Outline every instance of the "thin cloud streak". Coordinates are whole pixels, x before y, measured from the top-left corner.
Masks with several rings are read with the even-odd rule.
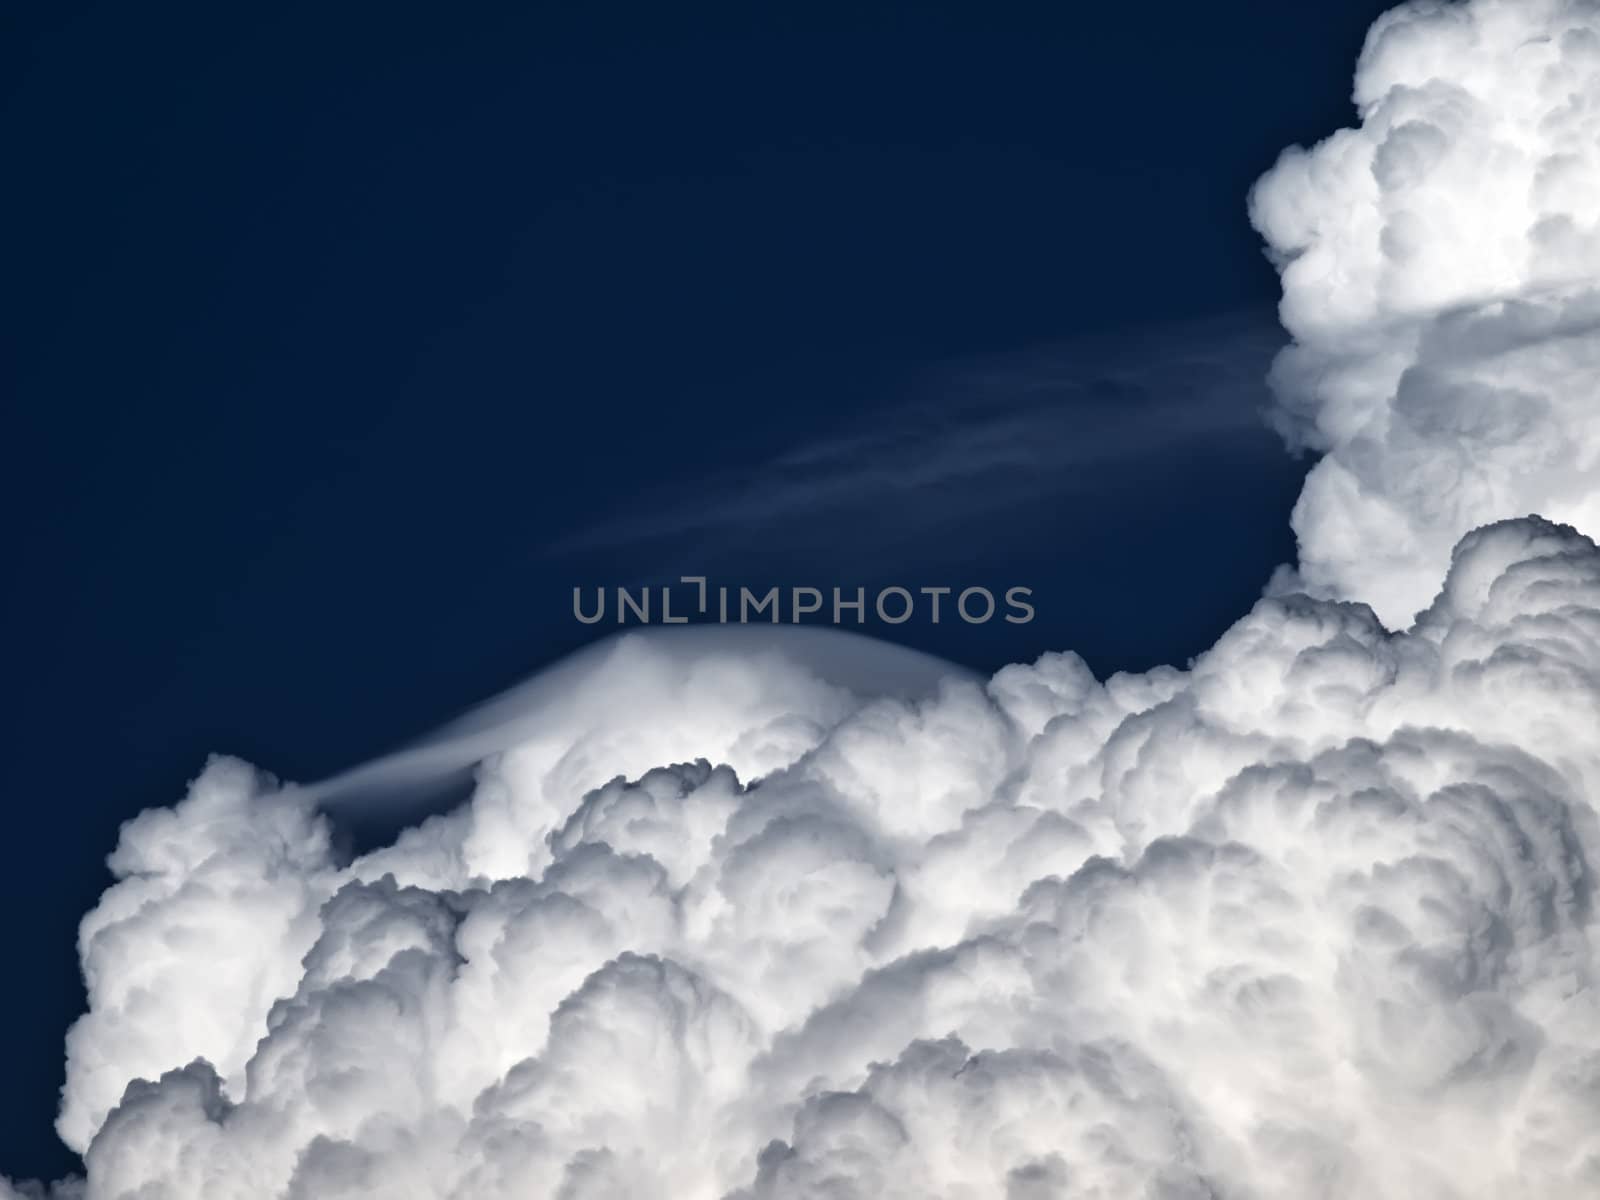
[[[896,505],[910,493],[943,516],[1035,501],[1076,490],[1099,473],[1168,454],[1179,447],[1266,431],[1271,397],[1263,378],[1284,338],[1270,314],[1249,312],[1077,339],[1060,345],[938,364],[907,383],[911,395],[828,437],[802,443],[765,462],[711,475],[701,485],[631,498],[628,515],[603,520],[548,547],[555,554],[621,547],[656,539],[735,532],[752,526],[806,520],[822,513]]]

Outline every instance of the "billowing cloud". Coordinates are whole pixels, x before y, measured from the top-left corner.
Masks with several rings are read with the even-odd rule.
[[[857,709],[757,784],[701,760],[591,787],[529,834],[504,819],[550,800],[553,769],[517,770],[514,750],[488,764],[473,803],[395,846],[340,865],[312,799],[230,759],[213,761],[180,804],[131,821],[112,864],[122,877],[83,927],[93,1011],[74,1031],[64,1134],[86,1149],[90,1197],[884,1196],[1590,1194],[1600,1162],[1600,1013],[1592,986],[1600,710],[1600,549],[1573,529],[1518,520],[1468,536],[1435,603],[1411,631],[1390,634],[1363,605],[1267,598],[1189,670],[1097,681],[1069,654]]]
[[[214,759],[179,803],[128,822],[110,863],[119,878],[81,928],[90,1011],[70,1033],[61,1132],[88,1167],[62,1198],[491,1200],[1154,1197],[1589,1197],[1600,1188],[1600,1007],[1596,872],[1600,854],[1600,586],[1594,420],[1582,371],[1590,347],[1592,112],[1600,112],[1600,8],[1588,3],[1474,1],[1399,9],[1375,27],[1357,75],[1362,127],[1285,158],[1255,191],[1252,213],[1283,262],[1289,350],[1277,380],[1299,434],[1326,451],[1295,514],[1305,595],[1283,582],[1190,667],[1096,680],[1075,655],[1054,653],[980,681],[881,652],[895,693],[863,702],[857,639],[810,629],[806,650],[637,634],[563,667],[446,738],[331,788],[284,787],[245,763]],[[471,801],[352,862],[337,857],[326,806],[481,758]]]
[[[1355,78],[1360,127],[1340,131],[1310,151],[1291,148],[1253,190],[1250,215],[1280,264],[1284,292],[1280,315],[1296,343],[1277,361],[1275,380],[1290,430],[1325,455],[1314,468],[1294,513],[1302,582],[1322,594],[1365,600],[1390,627],[1403,627],[1429,601],[1457,538],[1486,521],[1536,512],[1592,531],[1600,526],[1600,410],[1592,385],[1600,367],[1600,17],[1586,0],[1477,0],[1461,4],[1428,2],[1403,6],[1382,17],[1370,33]]]

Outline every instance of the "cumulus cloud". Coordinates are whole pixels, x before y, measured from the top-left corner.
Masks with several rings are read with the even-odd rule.
[[[1251,193],[1250,213],[1282,270],[1281,318],[1296,343],[1280,356],[1274,374],[1287,429],[1324,455],[1311,474],[1292,518],[1300,543],[1300,582],[1320,594],[1365,600],[1390,627],[1403,627],[1428,601],[1459,537],[1494,519],[1536,512],[1592,531],[1600,526],[1600,410],[1591,387],[1600,363],[1600,18],[1584,0],[1476,0],[1408,4],[1382,17],[1369,34],[1356,74],[1355,99],[1362,120],[1310,150],[1291,148]]]
[[[1290,348],[1276,370],[1288,426],[1325,452],[1295,513],[1302,563],[1191,666],[1097,680],[1074,654],[1049,654],[981,681],[820,629],[784,646],[640,633],[573,661],[437,741],[330,786],[289,787],[236,760],[214,759],[178,804],[129,821],[110,863],[117,877],[79,938],[91,1010],[71,1031],[60,1131],[88,1168],[58,1199],[669,1198],[1418,1197],[1593,1196],[1600,1187],[1600,1005],[1595,874],[1600,845],[1600,549],[1593,543],[1596,434],[1583,380],[1598,271],[1589,242],[1600,9],[1588,3],[1477,1],[1401,8],[1375,26],[1357,74],[1362,127],[1285,157],[1253,194],[1252,215],[1282,261]],[[472,799],[352,862],[337,856],[327,808],[478,760]],[[0,1200],[45,1194],[0,1182]]]
[[[86,1151],[89,1197],[901,1196],[1590,1194],[1600,1167],[1600,1014],[1592,984],[1600,708],[1600,549],[1571,528],[1523,519],[1465,538],[1437,600],[1409,632],[1389,633],[1365,606],[1298,597],[1265,599],[1191,669],[1098,681],[1070,654],[858,708],[758,782],[700,760],[601,783],[529,836],[505,825],[503,813],[546,804],[551,775],[491,762],[471,804],[397,846],[340,864],[312,798],[232,760],[214,760],[181,803],[130,822],[112,864],[121,877],[83,927],[93,1011],[75,1030],[63,1133]],[[486,830],[518,858],[466,852]]]

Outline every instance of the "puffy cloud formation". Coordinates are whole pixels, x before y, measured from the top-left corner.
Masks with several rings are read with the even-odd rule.
[[[403,882],[439,890],[469,888],[476,882],[541,876],[565,846],[606,841],[618,818],[644,838],[644,820],[630,803],[613,813],[590,794],[619,772],[638,776],[682,753],[706,755],[750,777],[790,764],[861,703],[857,693],[868,676],[912,699],[966,673],[931,656],[854,635],[813,628],[660,628],[605,641],[572,657],[426,743],[319,787],[281,792],[276,781],[235,760],[212,762],[178,808],[153,810],[126,826],[109,864],[121,881],[84,921],[79,934],[91,1011],[68,1035],[68,1080],[59,1130],[69,1145],[82,1148],[121,1098],[127,1083],[203,1056],[237,1093],[273,1002],[292,995],[320,931],[319,910],[344,880],[393,874]],[[384,788],[404,788],[453,768],[459,755],[510,744],[480,771],[470,807],[403,832],[395,845],[366,857],[350,872],[337,871],[322,805],[372,803]],[[720,810],[679,806],[664,799],[643,848],[662,864],[676,864],[716,831]],[[151,953],[152,946],[183,947],[182,954]]]
[[[1319,594],[1364,600],[1393,628],[1404,627],[1431,598],[1457,538],[1486,521],[1536,512],[1590,531],[1600,528],[1600,407],[1593,388],[1600,360],[1600,10],[1588,0],[1477,0],[1460,4],[1429,1],[1396,8],[1371,30],[1355,78],[1360,127],[1338,132],[1310,151],[1289,149],[1251,194],[1251,215],[1282,269],[1284,323],[1296,340],[1274,369],[1287,428],[1324,456],[1314,468],[1293,515],[1301,549],[1300,582]]]
[[[82,929],[93,1011],[74,1029],[63,1133],[86,1151],[89,1199],[629,1197],[1582,1196],[1600,1184],[1600,1006],[1595,988],[1595,864],[1600,861],[1600,549],[1572,529],[1526,519],[1487,527],[1464,539],[1437,600],[1409,632],[1388,633],[1365,606],[1295,597],[1265,599],[1191,668],[1098,681],[1070,654],[854,709],[757,782],[699,760],[567,792],[559,764],[511,750],[487,762],[472,802],[358,861],[338,863],[314,799],[231,759],[212,761],[180,804],[130,821],[112,863],[120,877]],[[611,649],[648,670],[653,641],[638,634]]]
[[[353,862],[337,857],[325,805],[352,788],[287,788],[237,760],[213,760],[180,803],[128,822],[110,863],[119,878],[81,927],[90,1012],[72,1029],[60,1130],[88,1166],[57,1200],[612,1200],[796,1200],[1283,1197],[1418,1200],[1591,1197],[1600,1191],[1600,913],[1600,586],[1594,430],[1583,387],[1596,263],[1589,205],[1600,5],[1476,0],[1398,9],[1375,27],[1357,75],[1363,126],[1284,159],[1255,191],[1252,214],[1284,262],[1284,318],[1296,340],[1277,373],[1295,428],[1325,452],[1295,513],[1307,595],[1275,590],[1189,667],[1096,680],[1076,656],[1053,653],[982,682],[888,657],[845,680],[862,640],[813,630],[806,651],[634,634],[545,676],[514,705],[354,780],[364,794],[482,756],[471,801]],[[862,685],[881,671],[895,693],[863,703]],[[0,1200],[44,1194],[0,1182]]]

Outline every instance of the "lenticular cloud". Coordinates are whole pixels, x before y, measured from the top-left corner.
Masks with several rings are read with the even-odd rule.
[[[1287,427],[1324,453],[1295,512],[1301,566],[1190,667],[1098,680],[1070,653],[874,700],[817,673],[791,648],[694,650],[635,634],[559,677],[585,704],[539,720],[481,763],[472,801],[352,863],[336,858],[317,790],[284,787],[243,762],[213,760],[180,803],[130,821],[110,862],[119,879],[84,922],[80,944],[91,1010],[71,1031],[60,1130],[88,1167],[59,1193],[93,1200],[803,1198],[1581,1197],[1600,1193],[1600,913],[1600,547],[1600,419],[1589,389],[1600,347],[1600,6],[1579,0],[1403,7],[1374,27],[1356,77],[1362,126],[1285,156],[1254,190],[1251,213],[1281,262],[1291,346],[1276,369]]]

